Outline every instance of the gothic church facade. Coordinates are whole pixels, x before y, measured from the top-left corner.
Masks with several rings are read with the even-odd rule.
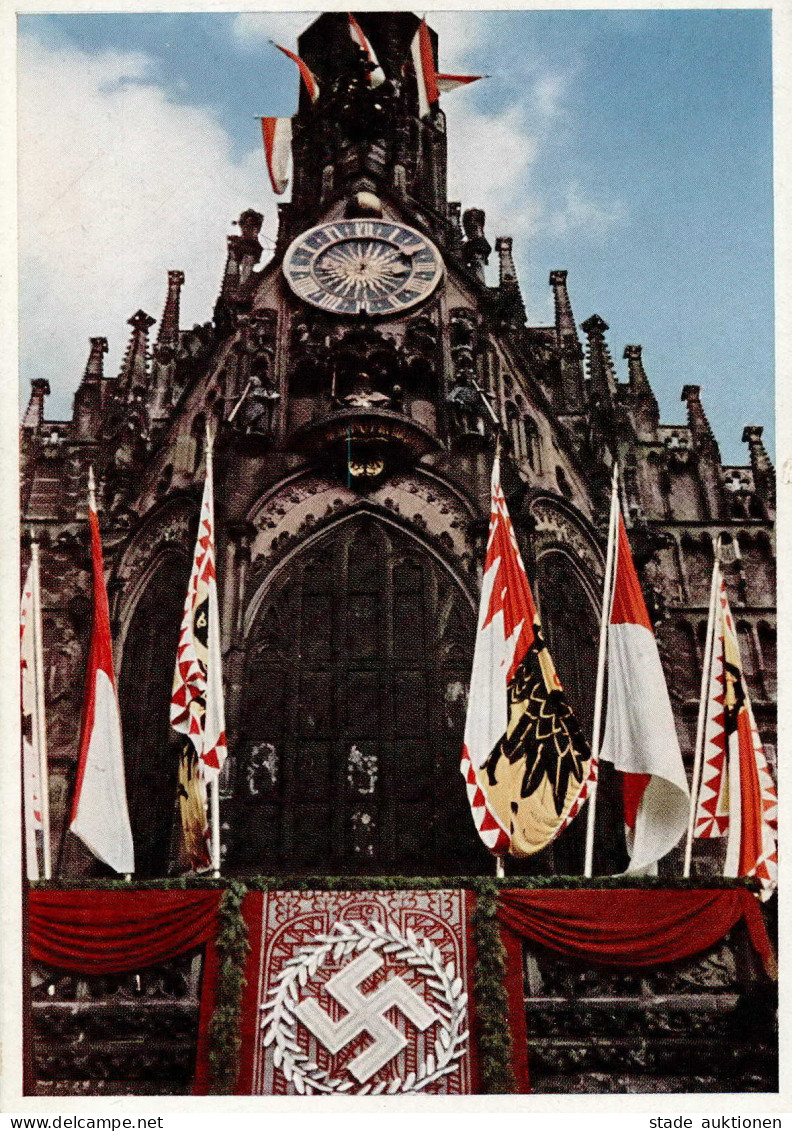
[[[320,98],[313,104],[303,88],[294,124],[292,202],[280,205],[276,250],[262,263],[261,213],[248,209],[230,238],[217,302],[207,321],[188,330],[180,325],[181,271],[170,271],[160,323],[140,309],[130,318],[130,343],[118,375],[104,374],[105,338],[94,338],[69,421],[46,419],[47,382],[36,379],[21,427],[23,559],[31,530],[41,543],[54,856],[64,878],[95,875],[96,864],[64,830],[77,757],[81,687],[91,622],[86,496],[89,466],[96,470],[125,742],[127,784],[139,875],[157,876],[179,867],[175,830],[178,746],[167,718],[176,646],[198,515],[207,421],[215,440],[216,521],[229,758],[222,788],[224,870],[231,874],[461,875],[490,872],[493,863],[477,840],[458,768],[489,507],[489,478],[496,436],[502,434],[507,498],[556,665],[584,727],[590,731],[611,466],[617,458],[622,469],[622,505],[661,648],[685,758],[692,758],[713,545],[722,538],[729,591],[758,722],[770,755],[775,751],[775,476],[758,427],[745,428],[747,463],[725,467],[703,406],[714,392],[681,382],[687,422],[663,425],[638,344],[625,347],[626,374],[617,375],[602,316],[575,318],[563,269],[549,273],[555,308],[553,325],[533,325],[523,303],[509,236],[489,240],[483,211],[447,200],[445,120],[441,109],[421,118],[409,51],[418,17],[402,12],[359,15],[387,77],[373,89],[343,13],[322,15],[300,37],[299,53],[319,80]],[[625,863],[620,817],[605,780],[595,871],[618,871]],[[582,833],[573,827],[523,869],[541,873],[582,873]],[[700,875],[718,867],[704,852],[693,862]],[[498,283],[488,286],[484,268],[495,253]]]

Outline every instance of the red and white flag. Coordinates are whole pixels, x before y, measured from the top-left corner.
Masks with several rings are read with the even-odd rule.
[[[70,828],[96,857],[120,873],[132,873],[134,869],[134,847],[127,804],[121,724],[113,664],[108,601],[105,583],[102,548],[91,475],[89,491],[89,506],[93,575],[93,622],[83,704],[80,749]]]
[[[461,765],[474,820],[484,844],[496,855],[525,856],[539,851],[559,833],[588,773],[590,750],[567,701],[546,645],[500,483],[500,461],[496,454],[492,476],[491,516]]]
[[[180,770],[180,792],[185,839],[193,867],[202,868],[210,866],[208,825],[206,813],[206,782],[216,782],[227,755],[224,715],[219,617],[215,565],[213,491],[210,444],[207,448],[207,468],[194,559],[185,602],[178,646],[170,711],[171,726],[188,739]],[[215,868],[219,867],[219,830],[215,830]]]
[[[728,837],[724,875],[757,877],[762,885],[762,899],[768,898],[776,888],[778,867],[777,846],[778,797],[755,721],[742,668],[737,636],[724,582],[721,578],[716,599],[712,659],[707,697],[702,776],[696,812],[695,836],[702,838]]]
[[[375,52],[358,22],[352,14],[348,12],[348,25],[352,40],[366,55],[371,66],[369,73],[369,83],[371,87],[375,88],[381,85],[385,80],[385,75],[380,65]]]
[[[622,774],[624,816],[630,861],[627,872],[636,873],[654,870],[658,861],[676,846],[688,827],[689,790],[675,727],[671,704],[654,634],[635,568],[622,517],[619,513],[613,598],[608,633],[608,706],[600,759],[611,762]]]
[[[264,148],[270,180],[274,193],[279,195],[284,192],[288,184],[288,175],[292,149],[292,121],[290,117],[261,117]]]
[[[36,839],[36,830],[43,830],[42,807],[39,762],[39,721],[37,717],[37,701],[35,677],[33,582],[34,563],[30,562],[23,589],[20,611],[20,647],[21,703],[23,723],[23,791],[25,826],[26,867],[28,879],[39,880],[39,870]]]
[[[307,92],[312,102],[316,102],[319,97],[320,91],[319,85],[315,77],[310,69],[304,61],[297,54],[278,44],[274,44],[279,50],[294,62],[298,68]]]
[[[419,27],[411,43],[411,53],[417,85],[420,117],[428,116],[431,110],[439,101],[439,92],[447,92],[476,81],[485,76],[444,74],[436,72],[430,33],[425,20],[421,20]]]
[[[480,75],[468,75],[437,73],[435,76],[436,84],[439,92],[446,93],[456,89],[461,86],[465,86],[477,81],[488,76]]]

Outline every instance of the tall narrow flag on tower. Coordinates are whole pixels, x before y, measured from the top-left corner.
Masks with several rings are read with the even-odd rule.
[[[370,64],[369,85],[374,88],[382,85],[386,76],[370,43],[358,22],[352,14],[348,12],[348,20],[350,35],[353,41],[366,55]]]
[[[634,565],[621,512],[618,514],[615,579],[607,643],[608,675],[608,704],[600,759],[611,762],[622,774],[624,817],[630,862],[627,872],[645,872],[654,869],[658,861],[678,843],[687,828],[689,791],[666,683],[653,630]]]
[[[288,184],[288,169],[291,156],[292,132],[292,122],[290,117],[262,117],[261,122],[266,161],[272,187],[274,192],[279,195],[283,193]]]
[[[448,92],[460,86],[468,85],[485,76],[478,75],[441,74],[436,71],[430,34],[425,19],[421,21],[411,43],[411,54],[417,85],[420,117],[427,117],[432,109],[439,101],[440,92]]]
[[[525,856],[539,851],[557,835],[586,778],[590,757],[589,747],[567,701],[544,639],[500,482],[500,460],[496,454],[492,475],[491,515],[461,767],[474,820],[483,842],[496,855]]]
[[[308,66],[300,56],[286,48],[274,42],[273,45],[296,64],[298,68],[307,92],[312,102],[316,102],[319,97],[320,91],[319,85],[314,75]]]
[[[180,770],[180,794],[183,824],[188,852],[194,868],[219,867],[220,860],[216,802],[219,776],[227,754],[224,715],[219,620],[215,566],[211,440],[209,436],[207,443],[207,468],[194,559],[185,602],[177,654],[170,713],[171,726],[187,737]],[[214,799],[210,857],[206,805],[206,783],[213,785]]]
[[[134,847],[127,804],[121,722],[114,675],[108,601],[105,583],[102,548],[93,485],[93,469],[89,473],[89,507],[93,576],[93,623],[84,694],[79,758],[70,829],[96,857],[120,873],[132,873],[134,869]]]
[[[767,899],[776,888],[778,867],[777,844],[778,797],[754,717],[742,667],[737,636],[724,582],[720,577],[714,613],[712,656],[708,683],[701,785],[697,802],[695,836],[702,838],[728,837],[724,875],[754,877],[760,881],[762,898]]]

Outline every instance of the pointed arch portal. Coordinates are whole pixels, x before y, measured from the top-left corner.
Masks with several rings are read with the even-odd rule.
[[[474,829],[459,764],[475,626],[474,610],[458,582],[423,545],[392,525],[366,515],[344,521],[296,555],[269,588],[257,608],[247,635],[246,667],[236,761],[230,867],[236,871],[379,874],[456,874],[491,870],[492,864]]]

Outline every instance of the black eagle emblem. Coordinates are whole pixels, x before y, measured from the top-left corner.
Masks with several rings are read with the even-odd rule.
[[[540,654],[548,651],[537,622],[534,627],[535,638],[516,671],[508,688],[509,721],[506,733],[490,755],[485,765],[490,785],[496,785],[497,767],[502,757],[512,765],[524,758],[525,766],[520,793],[521,798],[529,797],[537,790],[545,779],[549,782],[557,815],[562,814],[567,795],[570,778],[582,783],[591,751],[563,691],[556,687],[549,688],[540,663]]]

